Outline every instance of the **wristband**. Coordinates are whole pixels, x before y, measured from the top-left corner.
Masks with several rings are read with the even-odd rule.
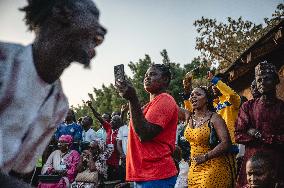
[[[219,77],[214,76],[211,81],[213,85],[216,85],[220,79]]]
[[[208,153],[204,154],[204,157],[207,162],[208,160]]]

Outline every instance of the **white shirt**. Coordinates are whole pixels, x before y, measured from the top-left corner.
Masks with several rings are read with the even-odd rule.
[[[106,142],[106,136],[107,138],[106,133],[106,132],[104,128],[102,126],[96,133],[96,137],[97,137],[105,142]]]
[[[0,42],[0,117],[0,169],[7,173],[12,169],[19,173],[26,173],[32,171],[35,165],[36,161],[45,149],[54,133],[57,125],[63,121],[68,111],[68,102],[62,90],[60,80],[58,80],[51,84],[44,82],[38,75],[34,65],[31,45],[25,47],[20,45]]]
[[[123,125],[125,126],[121,126],[118,131],[117,138],[117,140],[121,140],[122,142],[122,148],[125,155],[126,155],[127,151],[127,145],[128,135],[129,129],[127,125]]]
[[[91,128],[87,131],[86,132],[83,128],[82,134],[82,138],[83,142],[90,142],[96,139],[96,132]]]
[[[187,188],[188,186],[188,176],[189,166],[187,162],[182,159],[179,164],[179,166],[180,170],[176,181],[175,188]]]

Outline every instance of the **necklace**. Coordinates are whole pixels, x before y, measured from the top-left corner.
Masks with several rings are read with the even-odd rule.
[[[197,118],[196,118],[194,113],[192,120],[193,118],[193,127],[195,128],[200,126],[201,124],[201,122],[202,124],[204,119],[207,115],[207,112],[205,112],[202,118],[198,121],[197,122]]]

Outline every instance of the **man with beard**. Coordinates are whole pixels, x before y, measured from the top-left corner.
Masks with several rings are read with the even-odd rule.
[[[255,69],[255,77],[258,90],[261,96],[259,98],[253,99],[243,104],[239,112],[237,122],[236,120],[235,134],[236,142],[245,145],[245,150],[244,159],[237,182],[237,188],[241,187],[247,184],[245,166],[247,160],[257,152],[265,152],[270,153],[276,163],[276,172],[279,179],[284,179],[283,167],[284,163],[283,162],[284,154],[283,156],[284,146],[284,102],[276,97],[276,86],[279,82],[279,78],[274,66],[265,61],[258,64]]]
[[[29,0],[27,6],[20,9],[26,13],[25,17],[26,23],[30,30],[35,32],[35,40],[31,45],[25,46],[9,43],[0,42],[0,120],[1,124],[0,129],[0,168],[2,172],[7,173],[11,171],[18,173],[25,173],[29,172],[33,169],[36,160],[42,153],[56,129],[56,125],[63,121],[68,110],[68,102],[61,88],[60,77],[65,69],[73,62],[78,62],[89,68],[90,61],[95,55],[94,48],[103,42],[106,31],[99,23],[99,12],[94,3],[90,0]]]

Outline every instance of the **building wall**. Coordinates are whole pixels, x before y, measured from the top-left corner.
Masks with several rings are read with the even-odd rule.
[[[277,89],[277,96],[284,101],[284,64],[279,71],[280,84],[278,84]]]

